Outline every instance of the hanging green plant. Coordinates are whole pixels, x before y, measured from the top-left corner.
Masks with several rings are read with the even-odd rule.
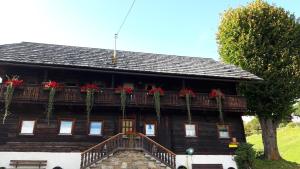
[[[148,91],[148,94],[153,96],[155,109],[157,116],[158,123],[160,123],[160,113],[161,115],[160,108],[160,97],[164,95],[164,92],[162,88],[158,87],[159,88],[152,88],[152,89]]]
[[[4,101],[5,101],[5,105],[3,115],[2,123],[4,124],[6,119],[11,113],[9,110],[10,105],[12,101],[12,99],[14,92],[15,88],[20,86],[23,82],[23,80],[19,80],[19,76],[13,76],[11,79],[8,75],[7,77],[6,75],[7,79],[4,83],[6,87],[6,91],[4,95],[5,96]]]
[[[212,89],[210,93],[209,94],[209,98],[211,99],[215,99],[216,101],[219,113],[219,118],[221,123],[223,124],[224,122],[224,120],[222,108],[222,101],[225,97],[223,93],[222,93],[220,89]]]
[[[190,89],[185,88],[181,90],[180,89],[179,95],[180,97],[184,97],[186,101],[187,110],[188,114],[188,121],[190,125],[192,120],[190,106],[191,102],[191,98],[194,98],[195,97],[195,93]]]
[[[56,90],[59,86],[60,87],[59,83],[58,83],[55,81],[48,81],[50,82],[45,82],[44,84],[44,88],[45,90],[49,90],[49,94],[48,103],[46,110],[48,125],[50,124],[50,119],[52,115],[53,111],[54,100],[56,92]]]
[[[100,91],[98,86],[95,84],[87,84],[81,87],[81,92],[85,92],[86,94],[85,102],[86,104],[87,121],[87,124],[89,124],[90,120],[90,113],[93,107],[94,103],[94,97],[95,93]]]
[[[120,86],[116,88],[115,91],[115,92],[120,94],[121,109],[122,111],[123,119],[125,118],[125,114],[126,104],[127,97],[128,95],[132,95],[133,91],[134,90],[130,87],[122,87]]]

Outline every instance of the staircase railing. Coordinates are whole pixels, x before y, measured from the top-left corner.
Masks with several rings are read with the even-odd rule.
[[[145,151],[153,157],[158,160],[165,164],[171,168],[175,168],[176,166],[176,154],[171,151],[158,143],[151,139],[145,135],[141,133],[139,133],[137,134],[141,137],[142,147],[144,151]]]
[[[107,157],[115,151],[117,150],[122,141],[123,133],[120,133],[116,135],[96,145],[81,153],[81,169],[84,169],[90,166],[100,160],[106,157]]]
[[[168,166],[172,169],[176,167],[175,160],[176,162],[176,154],[154,141],[141,133],[134,133],[126,134],[120,133],[96,145],[81,153],[81,164],[80,169],[84,169],[105,158],[119,150],[141,150],[146,152],[154,158]]]

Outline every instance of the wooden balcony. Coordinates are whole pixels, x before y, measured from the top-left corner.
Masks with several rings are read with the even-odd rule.
[[[45,103],[48,101],[49,91],[43,89],[42,85],[23,85],[15,90],[12,103],[16,102],[21,103],[31,103],[35,104],[41,103]],[[55,105],[85,105],[85,95],[81,93],[79,87],[75,87],[65,86],[64,88],[60,89],[56,92],[55,101]],[[94,106],[120,106],[120,94],[116,94],[114,89],[107,88],[98,93],[96,93],[95,98],[95,102]],[[185,99],[179,96],[179,91],[166,91],[164,96],[161,97],[161,108],[178,109],[186,109]],[[127,105],[129,107],[153,107],[153,97],[148,95],[146,90],[134,90],[133,95],[129,97]],[[246,110],[246,99],[241,96],[230,95],[226,95],[223,104],[223,109],[227,111],[242,112]],[[217,106],[215,101],[210,99],[209,98],[207,93],[196,93],[196,97],[192,99],[191,105],[191,109],[204,110],[216,110]],[[4,98],[5,88],[2,84],[0,87],[0,101],[3,102]]]

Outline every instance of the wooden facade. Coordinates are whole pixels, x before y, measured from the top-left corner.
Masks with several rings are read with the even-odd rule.
[[[246,109],[246,100],[241,96],[237,95],[236,88],[238,81],[233,80],[200,78],[196,77],[192,78],[154,74],[137,74],[114,72],[80,70],[63,68],[42,68],[33,65],[24,66],[1,63],[0,68],[0,75],[4,80],[6,75],[17,75],[24,80],[24,84],[16,89],[11,106],[11,114],[4,125],[0,126],[0,151],[70,152],[81,152],[96,144],[101,142],[121,132],[122,114],[120,107],[120,95],[116,94],[114,89],[125,84],[133,85],[134,91],[127,104],[126,111],[126,119],[132,120],[134,132],[145,133],[145,123],[154,123],[156,128],[155,136],[149,137],[177,154],[185,154],[186,149],[192,146],[195,150],[195,154],[231,154],[232,150],[227,147],[233,136],[240,142],[245,142],[245,137],[241,115]],[[102,136],[89,136],[89,124],[87,124],[85,109],[84,94],[80,92],[80,86],[87,83],[96,83],[101,87],[101,91],[95,95],[95,103],[90,117],[90,121],[102,121]],[[217,105],[213,100],[209,99],[208,94],[214,88],[220,88],[225,94],[223,106],[225,123],[229,126],[229,138],[223,139],[219,137],[217,125],[219,124]],[[185,128],[187,121],[187,114],[185,100],[179,96],[179,90],[186,87],[193,89],[197,93],[191,103],[192,121],[196,128],[196,137],[186,137]],[[63,84],[63,88],[59,89],[55,98],[54,112],[48,125],[44,111],[48,100],[48,92],[43,90],[42,83],[53,79]],[[165,95],[161,97],[161,119],[158,123],[153,104],[153,98],[146,93],[150,86],[159,86],[166,90]],[[22,120],[36,120],[33,135],[20,135],[20,127]],[[59,135],[60,120],[73,120],[72,135]],[[3,106],[5,87],[1,84],[0,91],[1,108]]]

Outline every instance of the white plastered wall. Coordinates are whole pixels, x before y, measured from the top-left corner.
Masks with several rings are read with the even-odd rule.
[[[41,152],[0,152],[0,167],[4,167],[9,168],[9,164],[10,160],[47,160],[47,168],[45,169],[52,169],[57,166],[59,166],[63,168],[64,169],[79,169],[80,167],[81,158],[80,153],[61,153]]]
[[[4,167],[8,168],[10,160],[47,160],[47,169],[52,169],[58,165],[64,169],[79,169],[81,160],[80,153],[62,153],[40,152],[0,152],[0,167]],[[229,167],[233,167],[237,169],[235,161],[233,160],[233,156],[229,155],[191,155],[193,156],[187,155],[176,155],[176,166],[178,167],[182,165],[188,167],[188,169],[191,169],[192,164],[222,164],[224,169],[228,169]]]
[[[236,169],[237,169],[236,162],[235,164],[234,157],[231,155],[176,155],[176,166],[178,167],[182,165],[183,166],[187,167],[188,169],[192,169],[192,164],[221,164],[223,165],[223,169],[228,169],[229,167],[233,167]]]

